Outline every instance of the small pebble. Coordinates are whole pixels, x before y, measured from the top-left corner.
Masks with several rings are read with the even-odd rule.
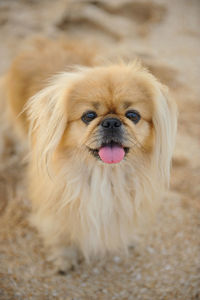
[[[118,256],[114,256],[113,259],[113,260],[115,263],[119,263],[121,260],[122,259]]]
[[[93,271],[94,274],[99,274],[99,272],[98,268],[94,268]]]

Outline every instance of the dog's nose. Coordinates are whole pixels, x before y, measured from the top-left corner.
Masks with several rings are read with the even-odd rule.
[[[112,129],[120,127],[122,124],[120,120],[116,118],[106,118],[108,119],[104,119],[101,124],[101,126],[105,128],[106,129]]]

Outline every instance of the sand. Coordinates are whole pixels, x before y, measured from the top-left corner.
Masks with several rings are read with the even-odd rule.
[[[200,100],[199,96],[200,88],[199,80],[200,72],[200,4],[198,0],[177,0],[133,1],[121,0],[99,1],[48,1],[26,0],[28,1],[0,0],[0,74],[4,73],[15,55],[33,35],[46,35],[54,37],[61,35],[91,42],[102,51],[102,56],[112,57],[122,56],[131,59],[137,56],[169,87],[178,104],[179,110],[179,121],[177,141],[173,159],[171,189],[165,195],[152,227],[145,230],[137,236],[137,241],[131,249],[128,257],[121,255],[111,255],[88,265],[84,262],[75,270],[63,277],[54,273],[53,266],[48,261],[41,241],[36,231],[29,224],[30,205],[26,191],[25,176],[26,163],[23,159],[21,145],[13,140],[12,131],[1,116],[0,123],[0,300],[31,299],[88,300],[92,299],[149,300],[200,300],[200,166]]]

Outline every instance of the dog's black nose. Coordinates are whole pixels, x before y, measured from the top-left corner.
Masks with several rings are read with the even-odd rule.
[[[120,120],[116,118],[106,118],[108,119],[104,119],[101,124],[101,126],[105,128],[106,129],[112,129],[120,127],[122,124]]]

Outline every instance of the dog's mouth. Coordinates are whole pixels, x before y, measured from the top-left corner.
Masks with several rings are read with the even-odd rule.
[[[128,147],[124,147],[122,144],[114,142],[110,142],[110,143],[103,143],[99,149],[93,149],[89,148],[89,150],[95,157],[99,159],[105,163],[110,164],[118,163],[122,161],[126,155],[128,153],[129,149]]]

